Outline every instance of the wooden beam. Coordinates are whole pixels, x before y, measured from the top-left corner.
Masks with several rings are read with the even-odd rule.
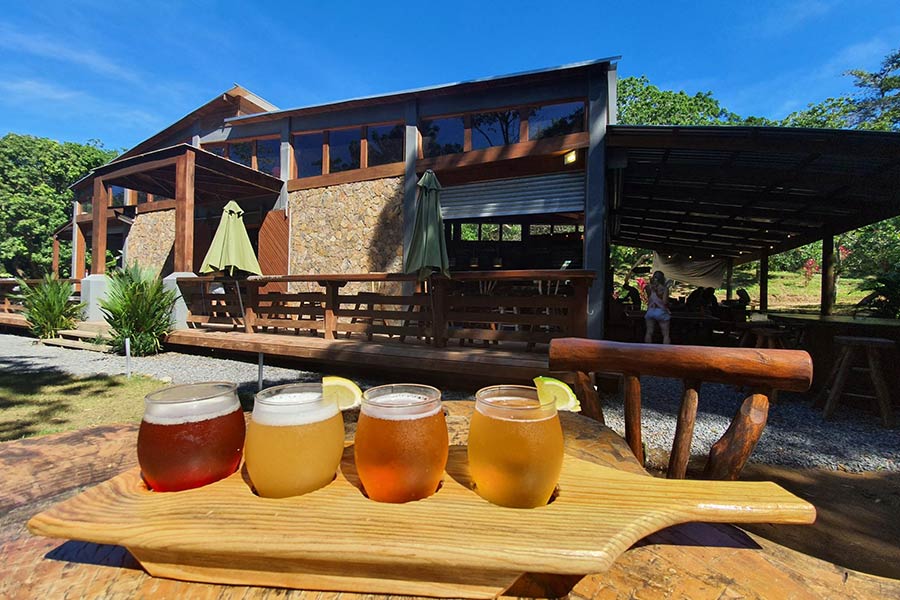
[[[416,170],[420,172],[430,168],[437,171],[479,164],[543,154],[563,154],[573,149],[589,147],[589,132],[581,132],[557,137],[502,146],[497,146],[473,151],[418,160],[416,164]]]
[[[93,221],[92,226],[92,259],[91,274],[105,274],[105,261],[107,245],[107,208],[109,201],[109,190],[102,178],[95,178],[94,183],[92,206]]]
[[[175,198],[176,220],[174,268],[176,272],[193,272],[194,205],[195,161],[193,152],[186,152],[176,161],[176,189]]]
[[[829,234],[824,237],[822,241],[821,280],[821,302],[820,311],[823,316],[827,316],[833,313],[835,297],[835,265],[834,236]]]
[[[726,265],[726,300],[731,300],[733,296],[733,272],[734,262],[733,258],[728,258]]]
[[[86,260],[86,239],[82,228],[76,224],[74,228],[75,230],[75,242],[73,248],[74,271],[71,278],[79,280],[85,278]]]
[[[347,183],[379,179],[390,177],[398,177],[404,175],[405,169],[405,162],[400,162],[359,169],[353,169],[332,174],[288,180],[287,187],[288,192],[300,190],[332,186]]]
[[[58,237],[54,235],[53,239],[52,248],[52,256],[51,273],[58,277],[59,275],[59,267],[60,243]]]
[[[761,253],[759,260],[759,310],[762,312],[767,312],[768,308],[768,290],[769,270],[768,255],[765,251]]]

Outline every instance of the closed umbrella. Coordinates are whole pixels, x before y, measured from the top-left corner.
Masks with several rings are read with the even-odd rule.
[[[243,222],[243,216],[244,212],[236,202],[230,200],[224,208],[220,222],[206,256],[203,261],[200,272],[205,273],[228,270],[229,275],[233,277],[235,268],[258,275],[262,275],[258,260],[253,249]]]
[[[415,272],[419,281],[424,281],[436,270],[449,278],[449,263],[440,204],[440,194],[441,186],[432,170],[428,170],[418,182],[416,216],[414,228],[408,250],[404,272],[409,273]]]

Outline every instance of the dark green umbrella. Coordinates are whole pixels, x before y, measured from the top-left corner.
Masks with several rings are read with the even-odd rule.
[[[415,272],[419,281],[424,281],[436,270],[449,278],[449,263],[440,204],[440,194],[441,186],[432,170],[427,170],[417,184],[417,196],[416,219],[408,251],[404,272],[409,273]]]
[[[258,260],[253,249],[243,222],[243,216],[244,212],[236,202],[230,200],[224,208],[220,222],[208,251],[200,269],[200,273],[205,273],[228,270],[230,276],[234,275],[234,268],[258,275],[262,275]]]

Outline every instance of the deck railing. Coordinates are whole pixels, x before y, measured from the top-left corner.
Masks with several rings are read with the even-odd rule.
[[[456,272],[451,279],[437,277],[418,285],[414,276],[392,273],[301,275],[252,277],[240,280],[206,277],[177,279],[189,311],[187,321],[190,328],[229,325],[247,332],[310,333],[332,340],[357,334],[371,340],[376,336],[416,337],[441,348],[454,339],[461,344],[478,340],[485,344],[515,341],[526,343],[529,348],[557,337],[586,335],[587,293],[594,276],[592,271],[540,271]],[[369,286],[372,291],[344,292],[349,283],[354,288]]]
[[[18,313],[23,312],[24,308],[21,301],[14,297],[20,293],[20,284],[19,280],[11,278],[0,279],[0,313]],[[62,280],[73,283],[73,294],[70,298],[70,302],[80,302],[80,281],[74,279]],[[32,286],[39,284],[44,280],[38,279],[26,279],[25,282]]]

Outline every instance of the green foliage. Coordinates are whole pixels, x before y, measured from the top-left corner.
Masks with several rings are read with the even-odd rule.
[[[865,284],[864,289],[873,290],[873,293],[865,303],[867,308],[873,311],[874,316],[885,318],[900,318],[900,271],[885,273]]]
[[[132,355],[139,356],[158,353],[161,349],[161,341],[172,329],[171,311],[178,297],[175,291],[165,289],[162,281],[150,270],[141,269],[136,263],[128,267],[112,272],[109,276],[109,286],[107,298],[99,303],[105,319],[111,329],[112,345],[117,352],[124,353],[126,338],[130,338]]]
[[[24,277],[37,277],[50,270],[52,260],[52,232],[72,218],[72,192],[67,188],[92,169],[109,161],[117,154],[113,151],[105,150],[99,142],[92,141],[87,144],[61,143],[48,139],[10,133],[0,138],[0,270]],[[65,269],[70,260],[71,250],[68,244],[62,244],[60,263]]]
[[[22,280],[17,280],[21,291],[16,298],[22,301],[24,306],[24,313],[33,334],[42,339],[53,338],[62,330],[74,328],[82,316],[85,304],[69,302],[73,292],[73,285],[67,281],[62,281],[49,274],[44,276],[41,282],[33,286]]]

